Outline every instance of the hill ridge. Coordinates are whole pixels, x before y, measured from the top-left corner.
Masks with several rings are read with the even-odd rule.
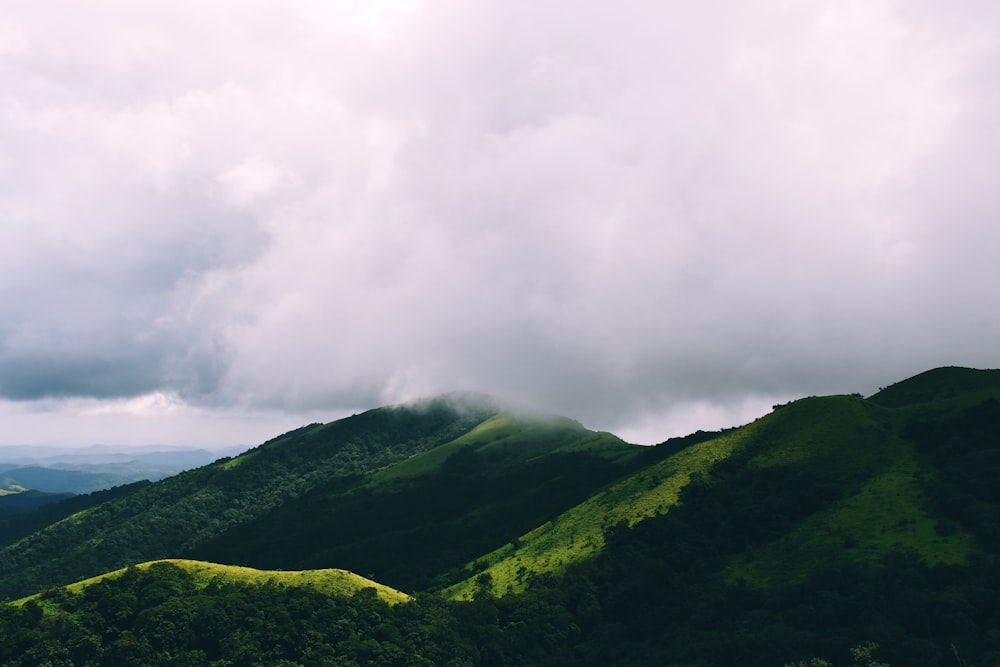
[[[351,595],[367,588],[373,589],[378,598],[389,604],[411,601],[413,597],[349,571],[335,568],[290,571],[280,570],[263,570],[241,566],[226,565],[191,559],[167,558],[135,564],[63,586],[64,591],[73,594],[81,594],[89,587],[124,575],[132,568],[142,571],[164,563],[176,566],[191,575],[197,587],[202,588],[213,582],[226,583],[246,583],[256,585],[274,584],[278,585],[310,587],[331,595]],[[22,606],[31,600],[38,600],[45,592],[41,592],[12,601],[15,606]]]

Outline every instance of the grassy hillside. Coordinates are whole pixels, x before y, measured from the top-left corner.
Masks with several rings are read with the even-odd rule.
[[[927,481],[936,475],[933,466],[920,456],[915,445],[904,438],[906,416],[856,397],[807,398],[782,408],[772,417],[776,424],[766,430],[768,440],[748,461],[749,467],[788,469],[788,477],[806,474],[814,487],[831,490],[828,501],[779,537],[739,555],[726,570],[727,582],[742,580],[754,586],[799,582],[830,562],[831,557],[865,563],[876,562],[894,550],[910,549],[928,563],[966,563],[975,549],[975,539],[963,530],[944,536],[937,531],[939,519],[930,515]]]
[[[40,665],[203,667],[233,665],[444,664],[456,655],[475,655],[473,646],[455,638],[455,632],[441,622],[441,609],[419,604],[403,595],[342,571],[310,572],[266,572],[198,562],[170,560],[142,564],[64,588],[53,588],[16,604],[0,604],[0,665],[7,667],[36,667]]]
[[[709,496],[715,483],[719,464],[738,454],[731,467],[739,469],[746,492],[733,502],[773,504],[777,513],[784,498],[791,505],[786,514],[798,517],[770,539],[734,555],[724,574],[727,581],[763,586],[769,583],[800,581],[830,562],[831,556],[846,561],[873,563],[895,549],[912,549],[928,563],[965,563],[977,547],[971,534],[958,528],[943,536],[939,528],[940,517],[930,515],[926,480],[934,478],[934,469],[904,436],[910,414],[867,401],[857,396],[808,397],[784,406],[746,426],[686,448],[614,484],[548,522],[518,536],[515,540],[467,564],[465,580],[446,589],[446,595],[469,600],[478,592],[497,594],[524,591],[534,576],[563,573],[568,566],[588,560],[604,549],[608,531],[669,513],[679,503],[682,491],[694,478],[704,483]],[[969,382],[965,391],[949,391],[949,400],[957,404],[976,400],[991,390],[986,382]]]
[[[345,570],[335,569],[297,571],[270,571],[184,559],[165,559],[130,566],[143,571],[162,563],[168,563],[182,570],[189,575],[196,588],[200,589],[213,584],[227,584],[270,585],[306,587],[328,595],[350,596],[369,588],[374,590],[378,598],[389,604],[411,601],[410,596]],[[76,595],[82,594],[86,589],[94,585],[123,576],[129,568],[123,568],[106,573],[64,586],[66,592]],[[37,600],[41,597],[41,593],[16,600],[13,604],[21,606],[31,600]]]
[[[690,480],[693,475],[706,473],[714,463],[728,456],[745,441],[752,429],[729,434],[692,446],[649,466],[602,490],[553,519],[519,536],[515,540],[468,564],[465,569],[466,579],[444,591],[446,595],[461,599],[470,599],[476,591],[484,589],[495,594],[522,591],[532,575],[561,573],[569,565],[586,559],[603,549],[605,532],[619,524],[633,525],[639,521],[666,511],[677,502],[679,492]]]
[[[60,501],[47,504],[32,511],[19,512],[9,516],[0,516],[0,546],[9,545],[43,528],[69,516],[113,499],[121,498],[149,485],[147,480],[72,497]]]

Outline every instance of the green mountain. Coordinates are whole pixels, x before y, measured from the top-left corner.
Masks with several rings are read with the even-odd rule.
[[[247,522],[241,523],[185,553],[190,557],[221,562],[232,562],[267,568],[309,568],[338,566],[362,572],[380,581],[407,591],[425,590],[460,581],[465,563],[506,544],[581,502],[607,484],[655,459],[660,452],[626,444],[610,434],[591,432],[571,420],[544,416],[519,416],[503,413],[491,416],[457,438],[374,472],[350,486],[333,479]]]
[[[499,408],[484,397],[453,395],[408,406],[381,408],[328,424],[315,424],[287,433],[241,455],[185,472],[139,489],[125,497],[84,509],[0,549],[0,596],[18,597],[48,586],[65,584],[140,562],[173,557],[187,553],[234,526],[250,521],[328,482],[347,488],[363,483],[366,473],[453,440],[499,412]]]
[[[0,591],[9,598],[50,590],[0,614],[0,631],[22,638],[0,653],[0,664],[40,664],[40,655],[67,656],[68,664],[150,664],[239,664],[257,664],[238,649],[253,645],[269,657],[258,664],[893,664],[897,665],[994,664],[1000,658],[1000,513],[1000,372],[943,367],[894,384],[872,395],[809,397],[782,406],[742,427],[639,447],[562,418],[513,411],[484,396],[452,395],[421,403],[375,410],[330,424],[303,427],[243,454],[108,498],[9,541],[0,551]],[[358,572],[371,581],[335,597],[318,583],[332,570]],[[155,633],[147,621],[171,613],[176,617],[170,638]],[[387,607],[382,584],[417,596]],[[332,604],[350,621],[338,631],[327,615]],[[173,558],[175,568],[130,565]],[[287,586],[281,578],[298,576],[310,586]],[[255,609],[278,615],[262,621]]]
[[[0,547],[9,545],[39,530],[77,513],[116,498],[121,498],[150,484],[148,481],[140,481],[86,494],[72,496],[60,502],[46,502],[41,506],[29,512],[22,509],[15,513],[5,514],[0,513]],[[59,494],[44,494],[42,498],[47,499]],[[26,491],[16,495],[25,495],[34,492]],[[5,495],[0,500],[10,497]]]

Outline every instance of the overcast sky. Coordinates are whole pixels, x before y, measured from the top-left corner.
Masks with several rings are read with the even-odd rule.
[[[751,420],[776,402],[811,394],[865,392],[939,365],[1000,367],[1000,4],[990,0],[524,1],[516,0],[350,1],[318,0],[3,0],[0,23],[0,444],[255,444],[302,424],[450,390],[478,390],[561,414],[640,443]]]

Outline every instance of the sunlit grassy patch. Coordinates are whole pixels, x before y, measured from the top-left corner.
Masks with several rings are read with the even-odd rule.
[[[250,459],[255,455],[255,452],[251,451],[239,455],[221,463],[220,466],[222,470],[231,470],[241,465]]]
[[[336,569],[326,569],[291,571],[267,570],[182,559],[166,559],[135,565],[140,570],[146,569],[155,563],[166,562],[181,568],[191,575],[196,587],[202,588],[214,581],[226,583],[237,583],[263,585],[269,583],[286,586],[311,587],[327,595],[350,596],[363,589],[373,588],[379,598],[390,604],[408,601],[413,598],[401,592],[348,571]],[[77,582],[64,587],[69,592],[77,595],[88,587],[105,580],[120,577],[126,572],[127,567],[118,570]],[[17,600],[12,604],[21,605],[30,600],[39,598],[37,594]]]
[[[667,511],[677,503],[680,490],[688,484],[693,474],[707,472],[716,462],[725,458],[749,441],[755,429],[754,424],[707,441],[694,445],[616,483],[543,525],[469,565],[469,578],[445,590],[445,596],[462,599],[472,598],[478,585],[477,581],[484,573],[489,575],[493,594],[522,591],[533,574],[562,572],[570,564],[591,557],[605,546],[605,530],[621,522],[631,525],[644,519]]]

